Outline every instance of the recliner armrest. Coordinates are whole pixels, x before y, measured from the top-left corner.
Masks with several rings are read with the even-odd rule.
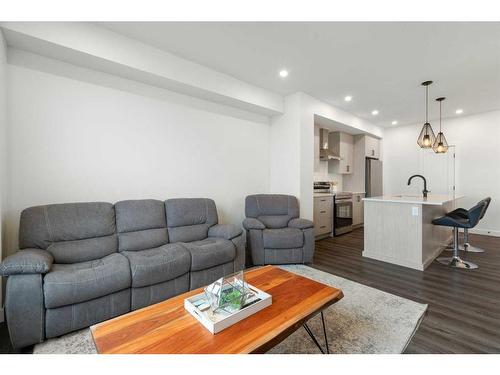
[[[208,232],[208,236],[210,237],[214,237],[223,238],[229,240],[230,240],[242,234],[242,229],[233,224],[217,224],[209,228]]]
[[[296,218],[291,220],[290,220],[288,224],[288,227],[295,228],[303,230],[304,229],[313,228],[314,226],[313,222],[306,219]]]
[[[255,218],[245,218],[243,222],[243,226],[246,230],[250,230],[254,229],[258,230],[262,230],[266,228],[264,224],[262,222]]]
[[[20,250],[14,254],[7,257],[0,265],[0,276],[6,276],[22,274],[44,274],[49,271],[53,263],[53,257],[48,251],[40,249],[23,249],[25,250]]]

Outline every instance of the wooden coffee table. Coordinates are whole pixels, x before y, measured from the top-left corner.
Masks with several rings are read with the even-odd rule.
[[[202,288],[185,293],[165,301],[92,326],[91,331],[98,353],[119,353],[123,354],[140,353],[161,353],[165,354],[186,353],[211,353],[215,354],[244,353],[264,353],[282,341],[296,330],[303,326],[321,351],[324,352],[306,323],[312,317],[320,312],[323,325],[323,333],[326,339],[325,325],[322,310],[343,298],[343,291],[273,266],[265,266],[245,272],[245,277],[250,284],[272,295],[272,305],[245,319],[219,333],[213,335],[184,309],[184,299],[202,292]]]

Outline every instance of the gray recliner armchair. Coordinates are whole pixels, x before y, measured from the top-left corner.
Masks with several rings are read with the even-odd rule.
[[[296,197],[287,195],[267,194],[246,196],[245,207],[246,218],[242,225],[246,229],[248,249],[251,255],[253,265],[276,264],[308,263],[312,261],[314,252],[314,240],[313,223],[308,220],[299,218],[299,205]]]

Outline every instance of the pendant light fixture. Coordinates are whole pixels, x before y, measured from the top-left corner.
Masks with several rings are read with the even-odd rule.
[[[445,100],[445,97],[441,97],[436,99],[439,103],[439,132],[436,138],[432,147],[435,153],[446,153],[448,150],[448,144],[444,135],[441,129],[442,115],[442,101]]]
[[[435,140],[435,135],[431,125],[428,121],[428,89],[429,85],[433,83],[432,81],[425,81],[420,85],[425,86],[426,90],[426,122],[425,122],[418,138],[417,143],[421,148],[432,148]]]

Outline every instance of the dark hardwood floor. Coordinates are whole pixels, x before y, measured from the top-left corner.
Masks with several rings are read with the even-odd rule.
[[[352,232],[339,237],[330,238],[316,242],[316,248],[313,267],[417,302],[429,304],[427,314],[407,349],[405,353],[500,353],[500,238],[486,236],[470,235],[470,241],[473,245],[486,249],[486,253],[474,254],[470,253],[462,257],[479,265],[478,270],[462,270],[452,269],[434,262],[423,272],[362,257],[363,241],[363,229],[357,229]]]
[[[363,241],[363,229],[358,229],[345,235],[316,242],[316,249],[313,267],[396,295],[429,305],[427,314],[405,353],[500,353],[500,238],[471,235],[471,242],[476,246],[484,248],[487,252],[480,254],[469,254],[464,257],[478,264],[480,269],[468,271],[451,269],[434,262],[423,272],[409,269],[362,257]],[[0,327],[0,353],[15,353],[10,344],[5,322]],[[28,347],[23,353],[31,352]]]

